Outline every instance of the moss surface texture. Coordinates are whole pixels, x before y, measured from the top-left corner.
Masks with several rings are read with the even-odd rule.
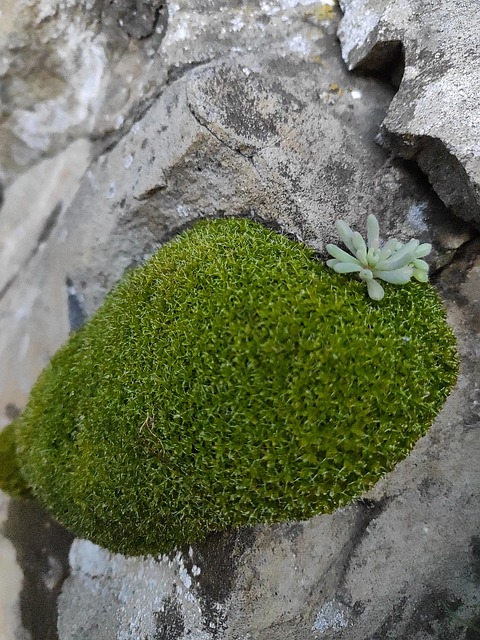
[[[457,377],[456,343],[435,289],[428,284],[388,285],[382,303],[369,300],[362,282],[334,273],[316,259],[313,250],[245,219],[203,221],[166,244],[144,266],[128,273],[85,327],[71,337],[40,376],[24,414],[15,424],[18,460],[27,485],[56,518],[74,532],[114,551],[130,554],[168,552],[180,545],[201,540],[210,532],[249,524],[303,519],[330,511],[360,495],[402,459],[432,424]]]

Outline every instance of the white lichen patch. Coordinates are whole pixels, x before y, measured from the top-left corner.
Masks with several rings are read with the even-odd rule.
[[[342,604],[334,600],[333,600],[324,604],[318,612],[311,630],[322,633],[324,633],[329,630],[339,631],[349,626],[349,622],[346,609]]]
[[[245,26],[245,22],[243,18],[239,15],[237,16],[236,16],[230,20],[231,29],[235,32],[239,31]]]
[[[416,229],[420,231],[428,231],[428,226],[425,220],[425,213],[428,207],[428,203],[424,202],[420,202],[411,206],[408,211],[407,218],[408,222]]]
[[[69,48],[59,48],[58,55],[63,64],[65,75],[72,79],[65,91],[56,96],[36,103],[33,108],[15,110],[12,119],[12,130],[16,137],[32,149],[43,152],[49,148],[52,136],[64,133],[74,126],[93,126],[99,104],[102,80],[107,62],[104,49],[92,32],[85,31],[84,25],[72,22],[65,35]]]
[[[153,557],[128,557],[118,554],[113,554],[89,541],[76,539],[71,547],[70,556],[71,575],[64,584],[59,601],[59,636],[64,640],[73,640],[80,629],[93,631],[97,625],[111,629],[111,637],[120,640],[138,638],[157,637],[159,616],[163,613],[168,617],[169,607],[174,603],[175,615],[182,630],[179,639],[198,640],[212,640],[211,631],[205,626],[201,603],[196,587],[201,569],[196,565],[190,570],[191,559],[185,558],[180,551],[172,559],[167,556]],[[74,599],[78,603],[76,617],[72,619],[71,603]]]
[[[179,10],[170,15],[168,29],[162,44],[162,50],[168,50],[172,47],[175,48],[175,43],[184,43],[187,48],[189,43],[192,38],[196,38],[201,31],[208,25],[209,16],[204,13]]]
[[[190,207],[184,204],[181,203],[177,204],[176,209],[177,214],[181,217],[188,217],[191,213]]]
[[[289,48],[292,52],[300,54],[304,56],[309,55],[311,51],[312,45],[311,41],[302,34],[298,34],[289,40]]]

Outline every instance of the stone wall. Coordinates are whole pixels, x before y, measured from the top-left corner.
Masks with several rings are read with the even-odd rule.
[[[239,215],[265,220],[325,253],[325,244],[333,239],[335,218],[362,228],[367,213],[375,212],[386,234],[433,242],[432,271],[459,339],[463,367],[458,386],[427,436],[418,444],[411,456],[362,500],[336,513],[289,525],[263,527],[220,535],[171,557],[142,559],[114,556],[85,541],[75,540],[70,552],[71,575],[63,584],[58,602],[58,636],[61,640],[134,638],[171,640],[351,638],[357,640],[457,640],[474,637],[458,620],[471,620],[478,614],[479,492],[479,308],[477,128],[480,124],[474,93],[476,69],[466,55],[475,45],[475,10],[464,3],[452,7],[439,1],[429,10],[415,1],[341,0],[342,14],[331,1],[269,0],[248,2],[125,2],[39,0],[4,3],[0,11],[0,72],[2,76],[0,132],[0,177],[5,188],[0,216],[0,419],[6,425],[24,406],[31,385],[52,354],[97,307],[125,270],[142,262],[178,230],[200,217]],[[38,581],[37,600],[21,596],[17,633],[45,640],[56,636],[55,608],[41,607],[60,591],[70,539],[37,510],[38,529],[52,528],[52,546],[30,536],[31,555],[17,552],[29,586]],[[32,512],[15,501],[3,530],[21,550],[22,520],[32,529]],[[25,612],[46,610],[44,626],[36,627]],[[42,559],[32,573],[32,557]]]

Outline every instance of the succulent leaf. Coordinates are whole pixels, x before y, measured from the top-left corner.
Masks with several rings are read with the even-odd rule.
[[[416,258],[412,261],[412,265],[417,269],[419,269],[423,270],[428,273],[429,267],[428,263],[422,259]]]
[[[356,263],[357,259],[346,252],[339,247],[333,244],[329,244],[325,247],[332,257],[338,260],[352,262]]]
[[[413,276],[417,281],[425,283],[428,282],[428,273],[422,269],[414,268],[413,271]]]
[[[358,277],[367,283],[367,290],[370,297],[375,300],[381,300],[384,295],[384,290],[377,280],[383,280],[391,284],[406,284],[413,278],[420,282],[428,282],[428,263],[421,259],[430,253],[432,246],[428,243],[420,244],[419,239],[412,239],[405,243],[400,242],[395,238],[389,239],[382,247],[380,244],[378,219],[371,213],[367,219],[367,243],[360,233],[351,229],[348,224],[340,220],[336,221],[336,228],[345,245],[352,255],[333,244],[327,245],[327,250],[336,259],[327,261],[327,265],[339,273],[358,273]]]
[[[367,247],[365,241],[359,232],[354,232],[352,235],[352,242],[356,252],[361,252],[361,253],[366,255],[367,249]]]
[[[381,279],[392,284],[405,284],[409,282],[413,274],[413,268],[409,266],[405,266],[398,269],[387,271],[379,271],[375,273],[376,277]]]
[[[350,262],[337,262],[332,268],[338,273],[345,273],[362,272],[362,266],[356,263]]]
[[[353,253],[355,252],[355,248],[352,242],[352,238],[353,232],[351,228],[350,228],[348,224],[341,220],[336,220],[336,228],[339,235],[341,239],[347,248]]]
[[[420,258],[424,257],[430,253],[433,246],[429,243],[424,243],[419,245],[415,252],[415,258]]]
[[[379,224],[377,218],[371,213],[367,218],[367,240],[369,248],[374,248],[378,249],[380,240],[379,239]]]
[[[378,281],[373,279],[368,281],[367,282],[367,290],[370,298],[377,301],[381,300],[384,296],[384,290]]]

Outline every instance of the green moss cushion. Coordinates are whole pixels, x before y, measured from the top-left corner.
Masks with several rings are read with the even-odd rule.
[[[52,514],[72,531],[114,551],[133,554],[162,552],[204,538],[208,532],[249,524],[300,519],[330,511],[362,493],[406,455],[431,424],[457,377],[456,345],[437,294],[431,286],[417,283],[402,287],[387,286],[385,298],[380,304],[369,299],[361,282],[331,272],[314,258],[313,251],[246,219],[203,221],[165,245],[145,266],[128,274],[90,321],[55,356],[34,387],[28,407],[16,426],[18,455],[25,479]]]
[[[31,492],[22,475],[19,469],[17,452],[16,451],[16,439],[15,426],[12,422],[0,432],[0,488],[9,494],[13,497],[31,497]]]

